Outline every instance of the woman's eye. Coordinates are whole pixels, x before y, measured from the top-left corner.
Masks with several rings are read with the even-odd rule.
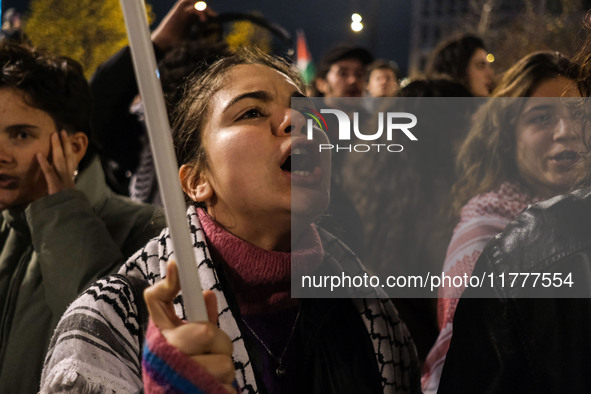
[[[25,140],[30,137],[30,134],[28,132],[24,131],[16,131],[12,134],[12,138],[18,140]]]
[[[263,112],[259,109],[257,108],[252,108],[243,113],[239,118],[239,120],[256,118],[264,116]]]
[[[557,116],[554,116],[550,114],[542,114],[544,115],[539,115],[532,118],[531,121],[533,124],[545,126],[551,125],[557,118]]]

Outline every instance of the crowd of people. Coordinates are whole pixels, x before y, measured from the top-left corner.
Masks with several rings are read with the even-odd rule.
[[[591,201],[587,95],[591,94],[591,37],[574,59],[549,49],[527,54],[507,70],[493,70],[484,40],[468,33],[446,39],[433,52],[423,74],[403,83],[397,63],[375,58],[367,48],[343,43],[326,50],[311,85],[306,86],[292,62],[248,47],[232,52],[221,40],[212,10],[197,11],[190,0],[178,0],[152,35],[169,114],[193,248],[209,321],[187,322],[175,251],[163,212],[129,47],[115,54],[87,81],[78,62],[32,47],[22,33],[0,38],[0,385],[0,393],[187,393],[426,393],[589,392],[591,385],[586,369],[590,360],[591,296]],[[509,286],[497,280],[484,290],[444,284],[436,297],[392,297],[377,286],[345,298],[293,297],[292,274],[352,275],[383,273],[402,275],[428,271],[452,276],[534,274],[575,282],[573,293],[557,285],[537,295],[527,286]],[[305,114],[292,108],[292,98],[315,96],[325,105],[370,113],[397,108],[416,114],[418,142],[395,154],[367,155],[325,154],[316,146],[339,143],[335,127],[309,128]]]

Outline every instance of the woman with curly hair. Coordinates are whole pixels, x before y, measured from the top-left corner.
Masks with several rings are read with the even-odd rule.
[[[505,73],[489,101],[478,110],[472,127],[458,154],[456,163],[459,177],[452,190],[453,209],[459,220],[449,245],[442,272],[450,276],[471,274],[475,263],[486,244],[514,218],[530,204],[568,191],[573,181],[573,168],[579,159],[584,147],[565,102],[555,97],[580,96],[576,83],[578,68],[560,53],[547,51],[533,53],[523,58]],[[452,322],[457,302],[463,291],[463,287],[445,287],[440,290],[438,309],[439,337],[427,357],[422,382],[424,392],[436,391],[453,330]]]
[[[494,270],[498,274],[520,273],[520,279],[531,278],[511,286],[498,282],[485,289],[469,288],[459,302],[454,320],[454,337],[447,355],[438,393],[506,393],[510,392],[529,393],[580,393],[591,392],[591,383],[588,370],[591,341],[589,334],[591,330],[591,272],[589,268],[591,257],[591,158],[586,150],[586,157],[578,163],[582,176],[571,192],[531,206],[514,220],[486,246],[474,268],[474,275]],[[584,96],[588,96],[590,79],[589,61],[591,53],[591,36],[588,29],[587,40],[574,60],[583,67],[579,80],[579,89]],[[576,101],[575,115],[583,124],[583,139],[588,150],[591,141],[589,104],[586,97]],[[552,286],[535,284],[531,279],[536,277],[557,279]]]

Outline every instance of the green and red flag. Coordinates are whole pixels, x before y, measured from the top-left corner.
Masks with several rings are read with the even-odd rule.
[[[308,47],[304,33],[302,30],[298,29],[296,32],[297,36],[296,58],[297,62],[296,64],[299,71],[306,84],[312,83],[311,82],[314,77],[315,70],[311,54]]]

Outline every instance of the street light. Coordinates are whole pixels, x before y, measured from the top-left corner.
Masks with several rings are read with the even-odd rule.
[[[194,6],[196,10],[200,11],[204,11],[207,7],[207,6],[206,2],[202,1],[197,1]]]
[[[351,23],[351,28],[353,32],[358,33],[362,31],[364,27],[363,23],[361,22],[362,20],[362,16],[358,13],[353,13],[351,17],[352,22]]]
[[[360,22],[355,22],[355,21],[351,23],[351,28],[354,32],[359,33],[364,27],[362,23]]]

